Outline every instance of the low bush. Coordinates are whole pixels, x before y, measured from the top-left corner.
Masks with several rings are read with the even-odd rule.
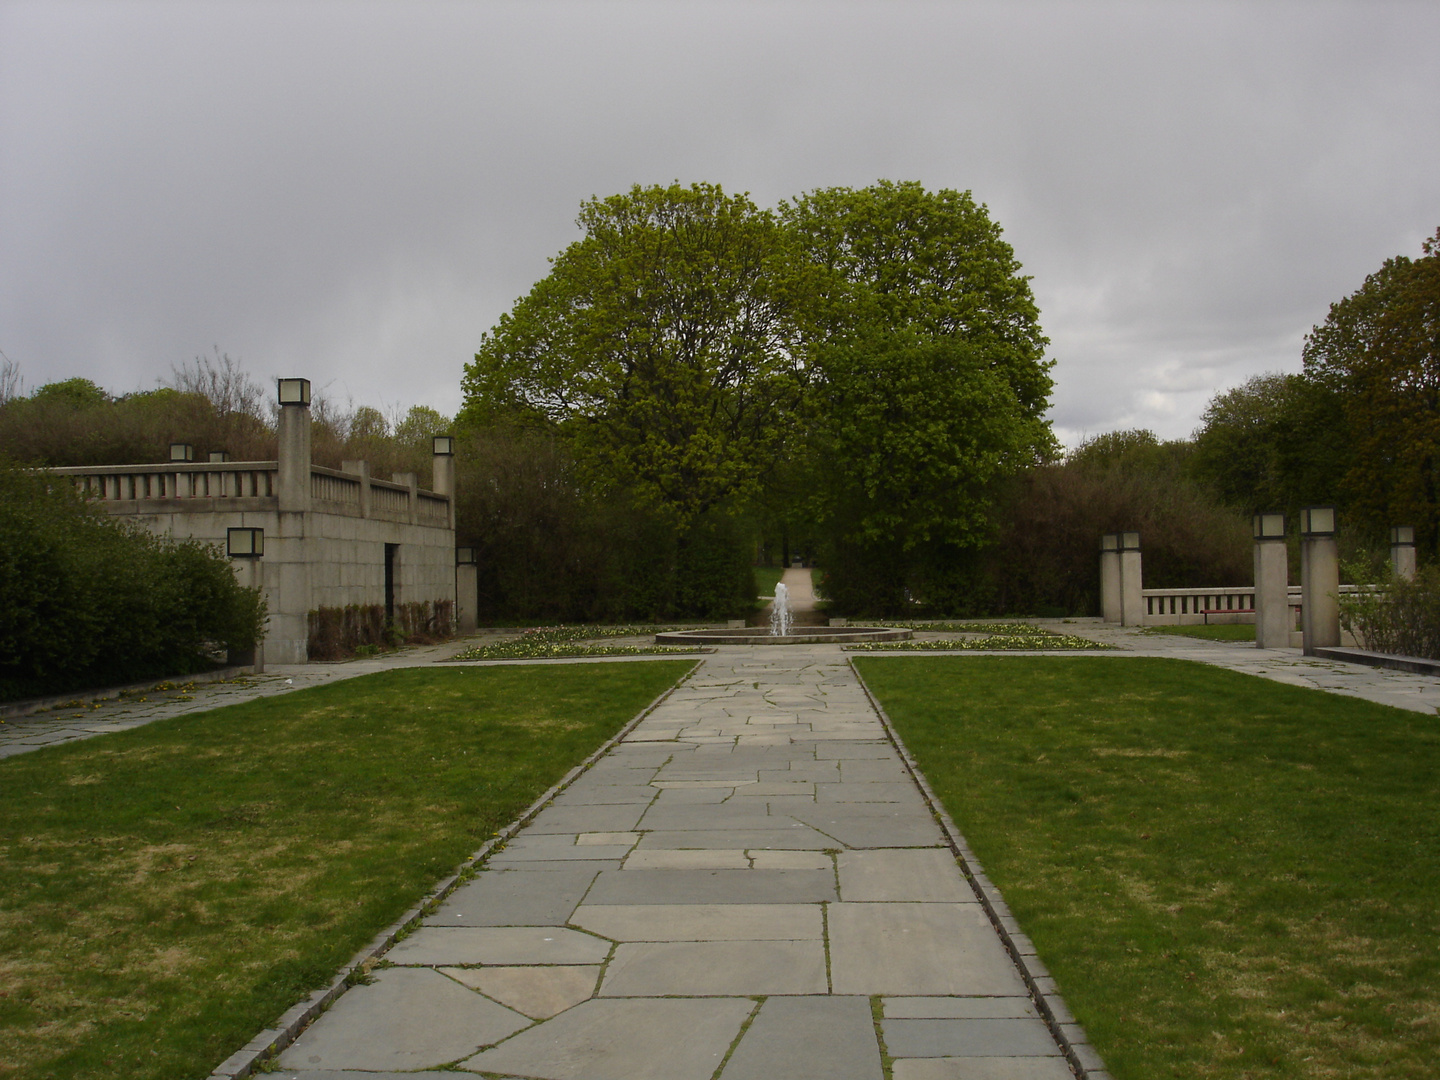
[[[266,610],[259,591],[240,586],[225,556],[217,548],[194,541],[174,542],[108,517],[77,494],[69,482],[24,469],[0,466],[0,651],[0,698],[9,699],[195,672],[214,666],[226,650],[242,651],[252,648],[262,632]]]
[[[1342,625],[1369,650],[1408,656],[1440,659],[1440,566],[1422,567],[1414,579],[1393,578],[1366,591],[1342,595],[1339,599]]]

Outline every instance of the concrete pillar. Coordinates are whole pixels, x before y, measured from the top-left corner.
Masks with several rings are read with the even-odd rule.
[[[310,382],[304,379],[280,379],[279,388],[277,505],[279,510],[276,537],[267,539],[269,570],[267,574],[272,602],[266,653],[268,662],[287,664],[305,663],[308,659],[308,613],[311,608],[310,555],[308,537],[308,514],[311,503],[311,445]]]
[[[1285,514],[1262,514],[1254,517],[1254,571],[1256,624],[1256,644],[1258,648],[1289,648],[1290,621],[1288,591],[1288,560]]]
[[[1120,569],[1119,534],[1104,534],[1101,539],[1100,570],[1100,603],[1102,620],[1108,623],[1120,623],[1122,619]]]
[[[278,421],[278,463],[277,492],[280,512],[305,512],[310,508],[311,488],[311,422],[309,404],[309,381],[301,379],[281,379],[281,402]]]
[[[1140,626],[1144,624],[1145,607],[1143,594],[1140,538],[1138,532],[1127,532],[1119,534],[1119,547],[1122,626]]]
[[[346,460],[342,461],[341,471],[358,476],[360,481],[360,506],[362,519],[371,517],[372,494],[370,484],[370,466],[366,460]]]
[[[456,628],[458,633],[464,634],[474,633],[478,627],[478,568],[474,562],[457,564],[456,571]]]
[[[455,465],[453,453],[453,438],[449,436],[438,436],[433,438],[432,491],[438,494],[447,496],[450,501],[448,527],[453,529],[455,525]]]
[[[1417,564],[1414,528],[1410,526],[1399,526],[1391,529],[1391,561],[1393,574],[1397,579],[1412,581],[1416,574]]]
[[[236,575],[237,581],[242,587],[264,589],[264,559],[259,557],[231,558],[231,565]],[[227,654],[227,663],[232,666],[250,666],[253,674],[263,674],[265,669],[264,631],[253,649],[243,653],[234,651]]]
[[[1339,646],[1341,640],[1339,620],[1339,567],[1335,509],[1331,507],[1309,507],[1301,511],[1301,549],[1302,579],[1301,588],[1303,649],[1304,655],[1314,655],[1316,648]]]

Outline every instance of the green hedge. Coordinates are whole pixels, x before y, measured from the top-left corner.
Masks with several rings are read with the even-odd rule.
[[[111,518],[82,499],[68,482],[30,470],[0,466],[0,695],[3,700],[197,672],[214,666],[225,651],[252,649],[262,629],[266,612],[260,592],[239,586],[226,558],[217,548],[194,541],[172,542]]]
[[[1432,565],[1420,569],[1413,581],[1395,577],[1366,591],[1340,596],[1339,602],[1342,625],[1354,634],[1365,648],[1379,652],[1440,660],[1440,567]]]

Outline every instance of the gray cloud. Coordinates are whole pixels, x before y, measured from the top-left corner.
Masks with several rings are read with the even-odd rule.
[[[665,3],[322,4],[9,4],[0,8],[0,346],[34,384],[79,373],[117,390],[140,389],[216,343],[260,375],[306,374],[336,397],[385,406],[458,407],[460,372],[484,332],[572,238],[580,200],[642,183],[712,179],[768,205],[817,187],[894,178],[971,190],[999,219],[1033,281],[1057,365],[1054,422],[1063,439],[1129,425],[1188,435],[1210,395],[1264,369],[1298,369],[1302,335],[1390,254],[1413,253],[1440,222],[1439,10],[1425,4]]]

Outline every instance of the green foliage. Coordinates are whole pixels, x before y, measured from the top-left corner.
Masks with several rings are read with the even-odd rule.
[[[754,596],[748,557],[748,537],[735,517],[718,510],[696,519],[682,532],[671,519],[634,499],[626,489],[599,486],[576,464],[573,446],[553,432],[492,426],[460,428],[457,434],[460,542],[476,546],[480,618],[521,619],[543,622],[650,620],[735,617],[748,613]]]
[[[1220,502],[1211,489],[1191,478],[1185,446],[1161,442],[1148,432],[1125,432],[1085,444],[1063,462],[1031,469],[1009,484],[997,514],[1001,522],[998,545],[984,559],[984,577],[994,591],[990,601],[995,610],[1025,612],[1053,606],[1075,614],[1096,614],[1099,594],[1098,538],[1108,532],[1137,530],[1141,533],[1146,587],[1196,587],[1249,584],[1253,576],[1253,555],[1248,522]]]
[[[1343,482],[1352,513],[1378,530],[1397,523],[1414,524],[1421,547],[1440,551],[1440,232],[1423,244],[1424,257],[1414,260],[1401,256],[1386,261],[1354,294],[1331,306],[1327,320],[1307,337],[1304,356],[1307,377],[1340,395],[1353,457]]]
[[[77,377],[43,385],[35,390],[31,396],[32,400],[43,403],[56,403],[72,409],[92,408],[110,403],[112,399],[109,394],[91,380]]]
[[[718,186],[673,184],[585,202],[577,222],[587,234],[554,259],[552,271],[486,335],[464,378],[466,420],[517,419],[562,427],[576,448],[580,465],[686,528],[697,517],[754,487],[783,444],[783,418],[799,396],[795,346],[796,273],[782,232],[771,214],[757,209],[745,196],[726,196]]]
[[[1440,566],[1432,564],[1419,569],[1413,581],[1391,576],[1380,584],[1353,593],[1343,594],[1338,598],[1342,627],[1356,635],[1364,648],[1386,653],[1440,660]]]
[[[264,604],[258,591],[241,587],[222,552],[194,541],[170,542],[115,521],[83,501],[68,482],[9,466],[0,470],[0,611],[0,697],[18,697],[199,670],[212,666],[219,649],[244,650],[254,646],[264,622]]]
[[[1193,474],[1213,487],[1226,503],[1246,514],[1282,511],[1294,517],[1302,506],[1335,503],[1341,494],[1341,480],[1350,466],[1352,453],[1343,415],[1342,397],[1332,386],[1300,375],[1273,373],[1253,377],[1241,386],[1214,397],[1202,415],[1202,427],[1196,432]]]
[[[817,190],[771,213],[709,185],[651,187],[584,204],[579,222],[587,235],[555,259],[551,273],[488,333],[465,377],[465,419],[474,429],[508,427],[545,433],[564,446],[566,481],[556,490],[586,524],[617,515],[651,519],[635,531],[656,568],[625,568],[626,593],[647,595],[653,612],[714,616],[733,611],[753,545],[742,520],[772,549],[820,547],[832,594],[853,605],[900,609],[906,589],[951,572],[954,560],[990,536],[996,482],[1054,453],[1043,415],[1051,385],[1033,297],[999,228],[967,192],[928,192],[919,184],[882,182],[870,188]],[[648,605],[627,597],[619,606],[638,614]],[[717,545],[728,532],[734,552],[722,557]]]
[[[814,492],[811,509],[820,529],[820,558],[826,569],[825,589],[839,611],[905,612],[918,595],[971,593],[973,552],[994,534],[994,500],[1001,480],[1053,454],[1054,443],[1044,416],[1051,385],[1036,308],[1026,279],[999,227],[967,192],[927,192],[921,184],[882,182],[865,189],[832,188],[813,192],[781,210],[797,242],[822,282],[813,320],[824,337],[814,353],[806,419]]]
[[[1010,246],[1001,239],[1002,229],[968,193],[945,189],[931,193],[918,183],[881,181],[865,189],[823,188],[781,207],[782,217],[824,288],[814,303],[814,322],[827,340],[851,344],[884,341],[884,348],[938,341],[965,342],[983,354],[988,365],[1008,382],[1023,414],[1038,417],[1047,408],[1051,384],[1034,298]]]

